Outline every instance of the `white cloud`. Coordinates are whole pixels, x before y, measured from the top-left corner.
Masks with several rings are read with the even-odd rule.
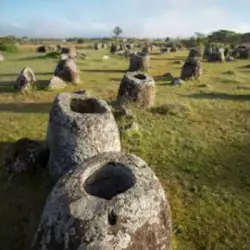
[[[152,0],[127,0],[128,9],[118,9],[112,17],[109,12],[98,19],[85,19],[78,15],[74,18],[65,16],[62,20],[49,18],[46,19],[38,18],[24,22],[9,23],[0,25],[0,35],[12,34],[19,35],[24,35],[40,37],[58,37],[81,36],[110,36],[114,26],[119,25],[124,31],[124,36],[147,37],[167,37],[188,36],[192,35],[196,32],[208,33],[215,30],[222,29],[228,29],[240,32],[250,32],[250,18],[248,22],[235,20],[232,12],[219,5],[219,1],[212,0],[208,1],[192,0],[154,0],[152,5]],[[76,6],[76,13],[79,13],[80,8]],[[74,14],[74,8],[69,12]],[[250,1],[250,0],[240,0],[243,1]]]

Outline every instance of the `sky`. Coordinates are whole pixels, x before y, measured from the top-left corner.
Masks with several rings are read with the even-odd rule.
[[[239,32],[250,32],[250,0],[143,0],[0,0],[1,5],[0,26],[0,36],[7,35],[54,38],[79,37],[108,37],[112,35],[112,31],[115,26],[120,26],[123,30],[123,36],[129,37],[148,38],[183,37],[187,37],[192,35],[196,32],[207,33],[221,29],[227,29]]]

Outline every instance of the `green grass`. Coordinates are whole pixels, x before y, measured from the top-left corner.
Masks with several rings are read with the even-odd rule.
[[[153,55],[149,73],[156,78],[157,109],[145,110],[132,107],[133,112],[140,127],[140,133],[121,136],[123,151],[134,153],[148,162],[161,181],[172,208],[173,226],[173,250],[248,250],[250,245],[250,137],[250,70],[243,67],[248,61],[241,61],[226,63],[203,63],[205,71],[200,82],[188,82],[184,85],[174,87],[169,85],[170,81],[161,76],[168,72],[175,76],[179,76],[181,65],[172,64],[174,61],[184,59],[188,52],[180,52],[169,55]],[[35,90],[25,94],[14,94],[9,84],[15,80],[22,67],[32,67],[39,81],[47,80],[52,76],[57,60],[40,58],[39,54],[20,54],[6,54],[6,60],[0,64],[0,146],[2,159],[4,146],[22,137],[43,140],[45,137],[49,111],[56,92]],[[37,226],[46,197],[54,183],[46,174],[28,176],[16,176],[9,180],[2,167],[0,173],[0,250],[27,250]],[[123,75],[122,71],[128,68],[128,60],[114,57],[107,61],[100,60],[105,52],[89,51],[90,57],[86,60],[78,60],[82,82],[80,86],[68,88],[67,92],[76,89],[87,89],[91,95],[111,102],[115,100],[120,81]],[[182,108],[175,106],[180,103]]]

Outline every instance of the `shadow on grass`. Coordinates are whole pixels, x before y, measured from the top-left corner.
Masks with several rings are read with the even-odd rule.
[[[0,193],[1,201],[0,218],[1,222],[0,229],[1,240],[0,245],[0,249],[24,250],[30,248],[31,243],[38,226],[43,208],[47,197],[53,187],[55,180],[48,175],[46,171],[30,174],[17,174],[13,175],[6,173],[2,167],[0,173]],[[0,157],[2,162],[4,155],[4,150],[6,146],[10,145],[10,142],[0,142]]]
[[[52,103],[0,103],[0,112],[5,112],[22,113],[49,113],[52,105]]]
[[[100,73],[124,73],[128,72],[126,70],[122,70],[116,69],[117,70],[109,69],[83,69],[80,71],[85,72]]]
[[[24,57],[16,59],[16,61],[31,61],[40,60],[49,59],[53,59],[57,60],[59,58],[52,58],[48,56],[46,55],[48,54],[46,54],[38,56]]]
[[[170,73],[165,73],[165,74],[157,76],[154,76],[154,79],[157,81],[173,81],[174,80],[174,76]]]
[[[244,95],[234,94],[236,95],[225,93],[218,93],[215,92],[211,93],[199,93],[188,95],[181,95],[189,98],[202,99],[218,99],[222,100],[237,101],[250,101],[250,94],[248,95]]]
[[[34,72],[36,76],[52,76],[54,73],[55,72]],[[0,74],[0,77],[15,77],[17,78],[19,73],[12,73],[8,74]],[[0,84],[1,86],[1,81]]]

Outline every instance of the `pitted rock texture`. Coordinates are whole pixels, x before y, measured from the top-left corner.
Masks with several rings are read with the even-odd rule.
[[[60,78],[64,81],[68,82],[75,83],[75,84],[80,82],[79,70],[78,69],[75,60],[72,59],[67,56],[66,56],[62,58],[61,59],[56,67],[55,72],[55,76],[59,77]]]
[[[132,54],[130,58],[129,69],[130,72],[139,71],[147,71],[149,68],[150,58],[148,54],[141,52],[140,52],[136,54]]]
[[[155,82],[153,78],[147,74],[143,72],[127,72],[124,76],[121,82],[117,97],[117,102],[120,106],[124,104],[124,102],[131,101],[137,102],[140,106],[148,108],[149,107],[153,106],[155,101]]]
[[[110,152],[93,157],[83,164],[60,179],[55,186],[46,202],[38,229],[34,238],[33,245],[33,249],[40,250],[124,250],[171,250],[171,211],[163,189],[158,179],[153,172],[144,161],[134,155]]]
[[[183,66],[181,72],[181,76],[179,77],[183,80],[195,79],[199,79],[202,74],[202,64],[200,58],[196,57],[190,57],[192,58],[188,58]]]
[[[106,101],[90,98],[82,94],[68,93],[58,94],[53,104],[50,115],[46,141],[50,152],[49,169],[52,174],[60,175],[65,173],[83,161],[93,156],[104,152],[117,151],[121,151],[119,131],[118,127],[111,111]]]
[[[22,91],[28,89],[36,80],[35,75],[32,69],[28,68],[23,68],[18,77],[15,83],[14,88],[17,90]]]

